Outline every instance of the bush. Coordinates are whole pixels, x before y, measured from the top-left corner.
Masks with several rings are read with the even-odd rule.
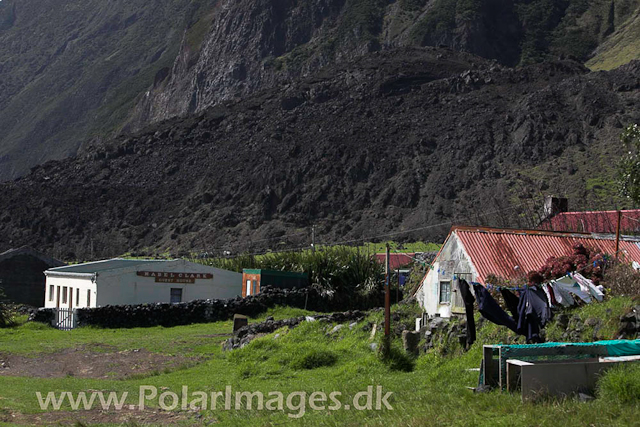
[[[370,295],[378,293],[382,288],[384,281],[383,266],[367,253],[356,248],[338,246],[340,247],[322,248],[314,252],[309,250],[298,252],[284,252],[274,253],[258,256],[245,255],[231,259],[220,258],[216,259],[193,260],[207,265],[228,270],[240,272],[245,268],[260,269],[268,269],[281,271],[302,272],[307,273],[312,283],[318,284],[321,290],[330,294],[345,296],[351,296],[355,294]]]
[[[607,270],[602,283],[604,287],[608,289],[611,296],[633,296],[640,295],[640,273],[635,270],[630,264],[622,263],[615,263]]]
[[[611,369],[600,378],[597,388],[598,396],[604,399],[621,403],[636,404],[640,399],[640,363],[631,363],[617,366]]]
[[[310,349],[293,358],[290,367],[296,370],[307,369],[313,369],[325,366],[331,366],[335,364],[338,359],[336,354],[331,351],[322,349]]]

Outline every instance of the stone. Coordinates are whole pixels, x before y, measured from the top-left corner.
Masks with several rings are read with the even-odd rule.
[[[566,330],[568,326],[569,322],[569,317],[566,313],[562,313],[557,316],[556,321],[558,325],[561,329]]]
[[[378,343],[371,343],[370,342],[369,347],[373,352],[377,352],[379,345],[378,347]]]
[[[328,335],[332,335],[340,331],[346,325],[340,324],[338,325],[336,325],[328,334]]]
[[[352,330],[353,330],[354,327],[358,325],[356,324],[359,322],[354,322],[350,324],[349,325],[349,329]]]
[[[578,400],[583,403],[595,400],[595,397],[589,394],[583,393],[578,393]]]
[[[584,322],[585,326],[589,327],[593,327],[597,325],[602,322],[599,319],[595,318],[589,318]]]
[[[420,340],[420,336],[419,332],[408,330],[403,330],[402,333],[402,340],[404,349],[406,353],[417,355],[418,353],[418,345]]]
[[[241,328],[248,325],[248,319],[245,315],[234,314],[233,321],[233,332],[235,332]]]

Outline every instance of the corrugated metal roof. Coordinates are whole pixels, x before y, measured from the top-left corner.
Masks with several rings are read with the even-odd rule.
[[[54,268],[47,270],[48,271],[60,273],[94,273],[131,267],[145,264],[169,262],[166,260],[149,260],[125,259],[115,258],[117,259],[106,260],[94,262],[72,265]]]
[[[412,263],[415,253],[390,253],[389,259],[390,269],[395,270],[400,269],[407,266]],[[384,265],[386,258],[386,253],[379,253],[374,255],[378,262]]]
[[[478,273],[478,281],[484,284],[488,275],[492,274],[508,279],[523,279],[529,271],[536,270],[543,266],[549,257],[567,256],[573,254],[573,246],[580,244],[591,250],[595,249],[605,253],[613,255],[615,251],[615,236],[596,236],[580,233],[568,233],[532,230],[493,229],[489,228],[464,227],[454,227],[451,234],[457,236]],[[620,240],[620,250],[626,260],[640,262],[640,248],[636,241],[628,241]]]
[[[540,225],[539,229],[559,231],[569,231],[591,233],[615,233],[616,231],[618,216],[618,211],[587,211],[585,212],[566,212],[560,213],[545,221]],[[621,225],[622,234],[627,233],[631,234],[640,232],[640,210],[622,210]]]

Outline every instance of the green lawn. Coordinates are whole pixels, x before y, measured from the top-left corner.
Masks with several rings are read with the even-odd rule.
[[[265,410],[211,410],[188,414],[196,421],[217,421],[227,425],[279,425],[292,422],[307,425],[485,425],[636,425],[640,417],[639,399],[640,369],[633,372],[616,372],[602,398],[586,403],[570,400],[523,404],[517,395],[495,392],[476,394],[466,388],[477,384],[477,372],[468,370],[479,366],[482,344],[511,339],[504,329],[489,324],[480,330],[478,342],[465,354],[456,344],[447,348],[448,356],[443,356],[441,347],[414,360],[402,354],[398,338],[393,344],[394,357],[383,361],[370,347],[368,325],[381,322],[382,313],[375,313],[352,328],[345,326],[335,334],[327,334],[335,326],[319,322],[308,322],[292,330],[282,330],[254,341],[245,348],[226,353],[221,350],[222,334],[230,331],[232,322],[224,322],[167,328],[108,330],[82,328],[64,333],[44,326],[28,324],[0,331],[0,352],[32,355],[97,343],[107,344],[120,349],[144,349],[165,354],[205,355],[209,358],[196,366],[142,378],[115,380],[64,378],[42,378],[0,377],[0,411],[39,412],[35,393],[96,390],[130,392],[126,403],[137,404],[139,387],[144,384],[180,394],[183,385],[189,386],[189,391],[218,392],[230,385],[234,391],[262,391],[267,399],[268,392],[277,391],[286,394],[294,392],[341,392],[340,401],[344,404],[369,386],[382,386],[385,392],[394,392],[389,401],[394,410],[314,410],[307,406],[306,413],[299,420],[290,416],[302,414],[300,410],[269,411]],[[615,316],[630,304],[630,299],[610,301],[597,310],[588,307],[575,313],[586,317],[606,314],[606,308],[611,308]],[[272,309],[253,322],[269,316],[285,318],[309,313],[296,309]],[[409,322],[416,308],[404,306],[393,310],[403,314],[402,322]],[[147,404],[158,405],[156,398]]]

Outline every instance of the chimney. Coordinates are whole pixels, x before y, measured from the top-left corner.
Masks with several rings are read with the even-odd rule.
[[[560,213],[568,211],[568,198],[561,198],[553,196],[545,196],[544,203],[544,218],[548,219]]]

